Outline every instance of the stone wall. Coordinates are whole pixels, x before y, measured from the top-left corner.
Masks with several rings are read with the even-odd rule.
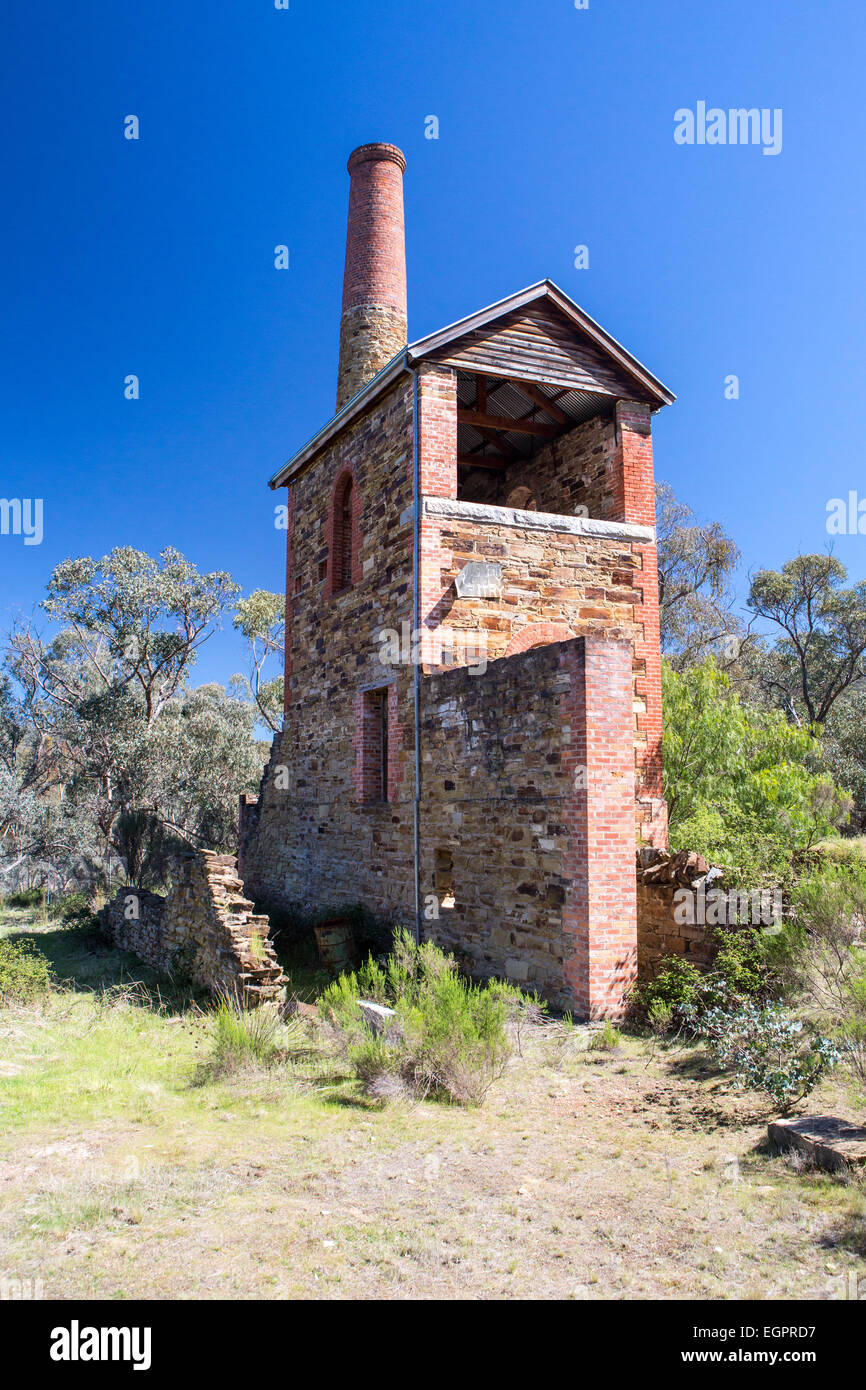
[[[645,525],[528,512],[483,504],[424,497],[422,516],[425,535],[422,622],[429,631],[426,655],[434,661],[449,643],[456,652],[469,648],[474,635],[481,634],[491,661],[526,646],[552,640],[552,628],[558,637],[588,635],[629,642],[635,654],[644,642],[644,551],[654,532]],[[646,663],[633,658],[632,746],[636,773],[635,825],[637,841],[665,843],[666,825],[655,768],[660,736],[655,735],[650,747],[644,723],[648,710]],[[459,597],[454,581],[467,563],[482,561],[501,566],[502,584],[498,597]]]
[[[461,667],[426,680],[422,716],[423,781],[420,817],[422,881],[427,931],[439,944],[463,957],[475,977],[507,977],[539,992],[545,999],[582,1017],[616,1016],[637,968],[635,885],[622,874],[622,859],[632,862],[634,770],[631,742],[631,644],[587,638],[545,645],[495,662],[483,677]]]
[[[637,854],[637,899],[639,976],[643,979],[652,977],[662,957],[673,954],[684,956],[703,970],[712,964],[719,948],[714,936],[719,928],[734,931],[747,927],[771,928],[784,917],[786,908],[779,893],[760,889],[747,891],[725,887],[725,869],[710,865],[700,854],[684,851],[674,854],[645,848]]]
[[[381,631],[400,631],[412,619],[413,473],[413,395],[410,379],[404,379],[370,412],[356,420],[289,488],[291,525],[287,578],[287,668],[284,728],[275,738],[257,805],[245,806],[240,849],[246,890],[268,910],[303,912],[361,901],[384,916],[412,924],[414,897],[412,854],[413,790],[412,665],[382,665]],[[389,685],[389,800],[358,801],[358,745],[364,693]],[[351,587],[334,593],[328,539],[332,536],[335,487],[351,471],[356,522],[355,574]]]
[[[255,913],[253,902],[246,898],[234,857],[195,850],[181,860],[168,898],[127,886],[101,911],[102,922],[118,946],[133,953],[157,971],[187,980],[216,994],[228,994],[242,1000],[247,1007],[285,997],[285,981],[268,938],[269,918]]]

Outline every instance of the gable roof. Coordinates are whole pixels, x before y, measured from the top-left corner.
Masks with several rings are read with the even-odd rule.
[[[483,375],[522,378],[581,394],[593,414],[599,403],[622,396],[646,401],[654,411],[675,401],[675,397],[658,379],[550,280],[544,280],[411,344],[397,355],[271,478],[270,488],[282,486],[402,375],[424,361],[436,361]]]
[[[413,362],[433,356],[442,361],[462,358],[461,364],[471,365],[473,349],[513,323],[530,321],[539,325],[546,322],[552,330],[546,336],[549,362],[547,379],[551,385],[573,386],[572,380],[553,380],[557,367],[587,351],[599,366],[613,368],[608,378],[613,386],[618,378],[641,386],[641,396],[656,408],[674,403],[675,396],[630,353],[550,280],[544,280],[409,346],[408,351]],[[565,320],[578,352],[564,351],[568,336],[555,332],[554,325]],[[496,374],[491,363],[480,357],[478,365],[491,374]]]

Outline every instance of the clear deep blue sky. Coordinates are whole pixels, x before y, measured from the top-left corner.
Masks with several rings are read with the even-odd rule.
[[[569,0],[341,0],[292,0],[288,13],[267,0],[149,0],[145,3],[6,0],[0,66],[3,211],[0,219],[3,319],[0,377],[0,497],[44,497],[46,535],[41,547],[0,536],[0,622],[38,602],[52,566],[69,554],[100,554],[124,542],[154,553],[172,543],[205,568],[228,568],[244,587],[282,589],[284,533],[275,531],[267,477],[333,413],[348,178],[344,162],[356,144],[385,139],[405,150],[410,336],[418,337],[548,275],[679,395],[655,420],[656,471],[706,518],[721,518],[742,547],[745,567],[779,564],[799,549],[823,550],[827,498],[866,488],[864,464],[864,8],[850,0],[719,0],[595,0],[582,12]],[[783,152],[773,158],[752,147],[677,147],[673,138],[675,109],[697,104],[783,108]],[[206,647],[197,678],[226,679],[242,662],[229,633]],[[866,574],[866,536],[837,539],[836,551],[858,579]],[[289,244],[291,270],[273,269],[275,244]],[[140,116],[141,140],[123,139],[125,115]],[[124,400],[126,374],[140,376],[141,400]],[[574,269],[573,247],[590,246],[590,270]],[[424,140],[425,116],[439,116],[440,140]],[[725,400],[724,378],[739,375],[741,399]]]

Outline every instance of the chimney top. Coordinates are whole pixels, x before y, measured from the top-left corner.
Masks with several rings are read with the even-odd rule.
[[[362,163],[377,161],[391,161],[399,166],[401,173],[405,172],[406,166],[406,160],[402,151],[397,147],[387,143],[378,142],[363,145],[354,150],[348,159],[347,169],[350,174],[354,172],[355,168]]]

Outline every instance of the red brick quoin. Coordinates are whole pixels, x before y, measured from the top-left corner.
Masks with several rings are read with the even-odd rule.
[[[563,856],[563,872],[571,881],[563,910],[564,974],[573,998],[575,1014],[592,1019],[623,1016],[626,992],[637,977],[637,909],[635,876],[633,870],[635,777],[632,702],[632,650],[629,642],[587,637],[562,645],[559,665],[569,676],[568,692],[562,695],[563,726],[569,736],[563,742],[562,768],[568,789],[563,803],[563,818],[569,833],[569,847]]]

